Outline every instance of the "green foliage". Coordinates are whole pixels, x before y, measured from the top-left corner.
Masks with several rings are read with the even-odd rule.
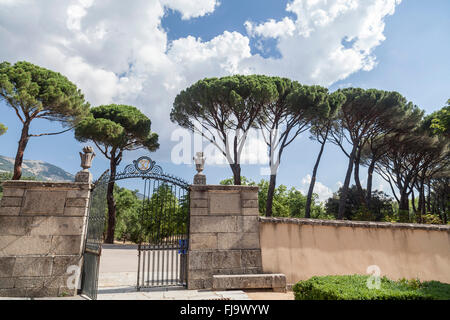
[[[393,199],[383,192],[375,190],[372,193],[371,209],[367,209],[364,204],[363,198],[366,192],[363,188],[363,194],[360,194],[356,186],[354,185],[348,189],[344,214],[344,218],[348,220],[369,221],[384,221],[394,216]],[[340,197],[342,193],[342,188],[340,188],[334,195],[325,202],[325,209],[328,214],[337,218],[338,214]]]
[[[443,224],[443,223],[439,216],[437,215],[432,214],[428,213],[429,214],[422,215],[421,218],[422,219],[420,223],[427,224]]]
[[[114,196],[116,201],[117,219],[115,233],[115,238],[119,240],[123,239],[137,243],[141,241],[148,242],[153,242],[175,235],[182,235],[186,230],[186,218],[189,212],[189,205],[187,197],[178,198],[170,186],[166,184],[161,184],[149,198],[144,200],[138,198],[137,190],[133,191],[115,185],[114,192]]]
[[[262,105],[269,103],[277,99],[278,95],[277,86],[275,82],[269,77],[261,75],[235,75],[219,78],[206,78],[197,82],[188,88],[180,92],[175,99],[170,117],[173,122],[177,123],[182,127],[194,130],[194,120],[205,120],[210,123],[212,127],[219,125],[218,121],[227,125],[228,128],[241,129],[245,129],[243,125],[246,121],[241,119],[249,120],[247,116],[253,114],[256,106],[260,109]]]
[[[450,137],[450,99],[449,99],[446,106],[439,110],[431,114],[424,119],[424,123],[425,129],[430,129],[433,134],[440,135],[445,135],[447,138]]]
[[[89,104],[85,102],[84,97],[80,90],[64,76],[59,73],[46,69],[24,61],[20,61],[12,65],[7,62],[0,63],[0,95],[10,107],[14,108],[17,112],[21,111],[31,119],[36,118],[59,121],[73,123],[77,121],[88,113],[89,108]],[[29,120],[22,116],[23,121]]]
[[[186,223],[187,219],[186,218],[189,212],[188,198],[183,198],[179,199],[174,192],[171,186],[167,184],[161,184],[152,195],[149,199],[144,201],[143,211],[142,228],[143,241],[153,243],[165,238],[175,235],[183,235],[187,229]]]
[[[0,136],[4,134],[4,132],[5,134],[8,128],[6,126],[1,123],[0,124]]]
[[[423,282],[416,280],[406,280],[394,281],[384,277],[380,278],[380,289],[368,289],[367,282],[370,276],[364,275],[343,275],[341,276],[316,276],[304,281],[300,281],[294,285],[293,289],[296,300],[446,300],[450,299],[450,284],[446,284],[435,281]]]
[[[150,119],[133,106],[111,104],[95,107],[90,110],[90,116],[80,122],[75,131],[75,135],[76,139],[83,142],[91,140],[107,148],[114,148],[121,151],[128,150],[133,150],[141,147],[145,147],[150,151],[154,151],[159,147],[158,140],[158,134],[151,132],[151,123]]]
[[[306,197],[298,190],[293,187],[289,189],[284,185],[280,185],[275,189],[273,203],[273,217],[293,217],[300,218],[304,217],[306,202]],[[261,215],[265,215],[267,196],[269,185],[269,181],[263,179],[258,183],[253,182],[245,177],[241,177],[242,185],[250,185],[259,187],[258,193],[259,211]],[[331,217],[326,216],[324,211],[320,204],[316,204],[317,194],[314,194],[313,199],[313,204],[311,209],[312,217],[317,218],[327,219]],[[220,185],[233,185],[233,178],[221,180]]]
[[[115,185],[114,192],[114,197],[116,202],[117,218],[115,233],[115,238],[128,240],[134,242],[138,242],[141,228],[140,221],[140,214],[142,207],[142,200],[139,199],[137,195],[137,190],[133,191],[125,188],[121,188]]]

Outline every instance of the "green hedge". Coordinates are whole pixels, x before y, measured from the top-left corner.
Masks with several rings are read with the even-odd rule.
[[[369,276],[363,275],[345,275],[341,276],[329,276],[313,277],[307,280],[298,282],[293,288],[296,300],[450,300],[450,284],[446,284],[435,281],[423,282],[416,280],[406,280],[394,281],[382,276],[380,280],[380,289],[368,289],[367,282]]]

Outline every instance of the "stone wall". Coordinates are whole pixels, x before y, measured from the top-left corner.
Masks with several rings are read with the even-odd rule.
[[[213,285],[213,275],[246,274],[254,274],[261,273],[261,253],[259,239],[258,216],[258,187],[249,186],[193,185],[190,192],[190,232],[188,258],[188,289],[210,289]]]
[[[422,280],[435,280],[450,283],[450,226],[440,225],[428,225],[393,223],[345,221],[302,219],[272,218],[266,218],[260,217],[260,230],[263,272],[279,272],[285,274],[288,284],[293,284],[300,280],[306,280],[313,276],[355,274],[366,274],[368,266],[375,265],[379,267],[381,274],[395,280],[401,278],[418,278]]]
[[[25,181],[8,181],[3,183],[3,197],[0,204],[0,296],[12,297],[16,296],[29,297],[75,295],[77,288],[68,289],[67,281],[70,276],[75,280],[74,271],[67,272],[67,268],[73,265],[81,267],[81,257],[90,188],[90,184],[81,182],[47,182]]]

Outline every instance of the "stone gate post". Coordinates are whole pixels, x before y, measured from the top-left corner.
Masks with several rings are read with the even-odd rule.
[[[85,234],[90,192],[90,173],[84,170],[82,174],[77,175],[78,182],[7,181],[3,183],[3,197],[0,204],[0,296],[13,297],[46,297],[76,295],[82,266],[82,252]]]

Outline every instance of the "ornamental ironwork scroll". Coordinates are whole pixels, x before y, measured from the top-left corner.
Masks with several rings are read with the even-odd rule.
[[[165,173],[164,172],[161,166],[157,165],[156,162],[147,156],[142,156],[137,159],[132,161],[132,163],[127,165],[124,169],[116,174],[115,177],[110,177],[108,169],[103,173],[99,179],[94,182],[94,187],[100,184],[107,183],[113,181],[121,180],[131,178],[135,178],[154,179],[171,183],[181,187],[185,189],[189,189],[189,183],[181,178]]]

